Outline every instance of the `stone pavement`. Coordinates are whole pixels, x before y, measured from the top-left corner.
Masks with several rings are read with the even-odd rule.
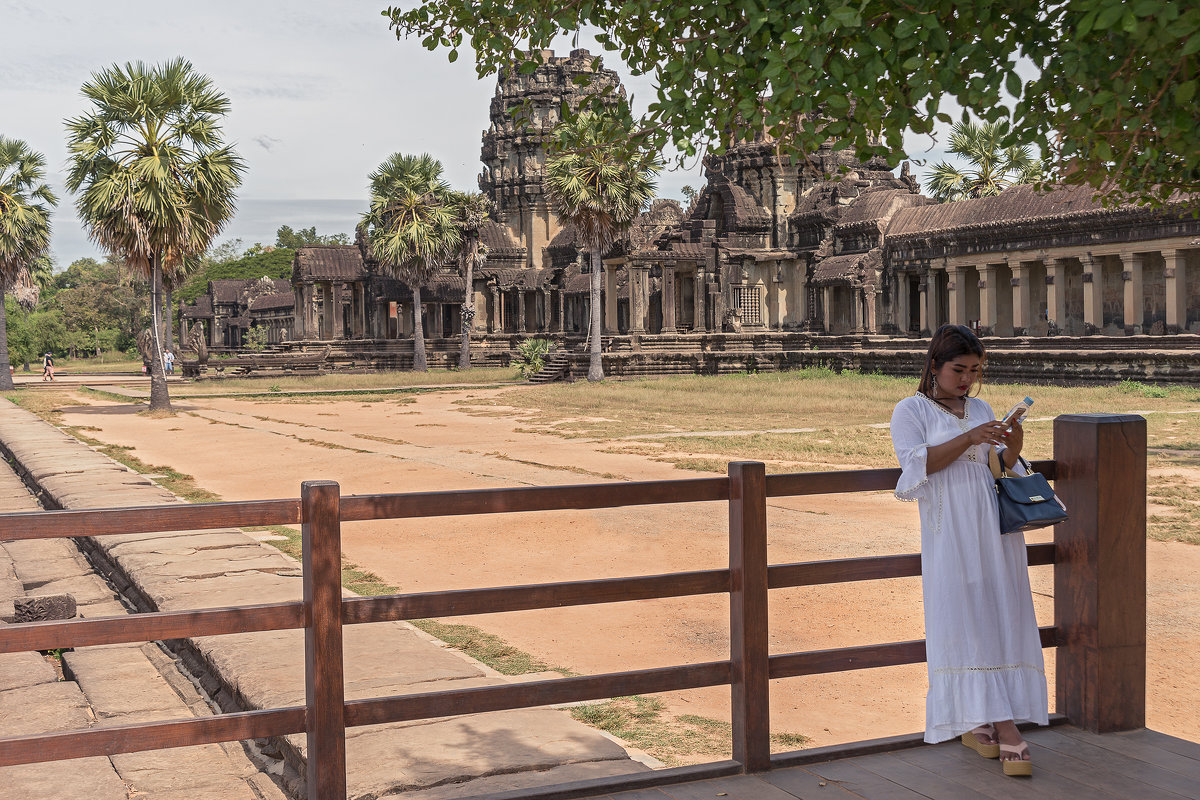
[[[541,708],[358,728],[347,731],[349,796],[363,800],[385,797],[430,798],[461,797],[646,770],[615,742],[558,710]],[[237,529],[102,536],[82,543],[113,584],[141,610],[174,610],[299,600],[302,592],[298,563]],[[0,448],[41,492],[47,506],[76,509],[180,502],[175,496],[12,404],[0,400]],[[346,627],[344,632],[345,694],[350,699],[499,684],[506,679],[407,624],[394,622]],[[303,632],[296,630],[197,638],[178,643],[177,652],[224,711],[304,704]],[[138,645],[69,652],[64,661],[86,693],[91,675],[126,674],[136,683]],[[282,778],[292,794],[300,794],[305,752],[304,736],[288,736],[268,743],[263,752],[280,757],[288,767]],[[151,712],[152,698],[95,689],[102,714],[123,722]],[[37,579],[61,592],[75,586],[91,604],[106,603],[104,613],[120,613],[109,589],[58,582],[76,580],[47,571]],[[178,751],[160,751],[139,769],[138,776],[156,776],[153,759],[165,766]],[[118,772],[124,757],[114,756]]]
[[[62,654],[62,678],[50,659],[38,653],[0,654],[0,735],[11,736],[213,714],[193,684],[177,670],[175,662],[154,643],[87,648]],[[15,800],[125,800],[131,796],[151,800],[282,800],[285,796],[267,775],[260,773],[237,742],[158,752],[138,753],[0,768],[3,796]],[[14,598],[65,593],[75,596],[81,617],[111,616],[127,613],[109,584],[95,572],[70,540],[0,541],[0,617],[11,617]],[[7,463],[0,466],[0,507],[7,511],[39,510],[39,505]]]

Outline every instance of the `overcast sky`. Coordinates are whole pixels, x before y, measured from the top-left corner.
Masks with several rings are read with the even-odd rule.
[[[88,109],[79,89],[92,73],[113,64],[136,60],[157,63],[182,55],[232,100],[224,131],[248,163],[236,214],[220,238],[272,244],[278,226],[316,227],[319,233],[350,233],[366,203],[366,175],[393,151],[433,153],[445,166],[448,180],[459,189],[477,189],[481,134],[486,128],[495,78],[477,80],[470,56],[450,65],[444,51],[428,52],[415,40],[397,40],[381,13],[388,0],[206,0],[199,2],[132,0],[0,0],[0,30],[4,30],[4,47],[0,51],[0,134],[23,140],[47,157],[50,182],[60,195],[52,246],[59,270],[78,257],[100,255],[81,228],[63,182],[67,158],[63,121]],[[700,185],[698,166],[689,171],[663,172],[658,183],[660,196],[680,198],[683,184]],[[605,64],[616,68],[642,110],[652,93],[647,79],[634,80],[611,55]],[[564,55],[571,45],[564,39],[557,51]]]

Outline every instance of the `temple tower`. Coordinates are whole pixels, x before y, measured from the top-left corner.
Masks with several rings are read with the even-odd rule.
[[[507,70],[501,71],[490,109],[490,128],[483,134],[481,159],[485,167],[479,177],[479,187],[495,204],[494,218],[509,229],[513,237],[526,250],[526,267],[540,266],[542,251],[561,229],[542,184],[546,146],[559,119],[561,106],[576,109],[586,96],[609,87],[624,96],[616,72],[597,66],[597,59],[584,49],[576,49],[567,57],[555,57],[552,51],[542,51],[542,63],[531,75]]]

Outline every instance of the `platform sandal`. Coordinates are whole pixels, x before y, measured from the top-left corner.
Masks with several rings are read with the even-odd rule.
[[[1029,752],[1028,746],[1025,741],[1018,745],[999,744],[998,748],[1001,752],[1015,755],[1019,758],[1001,761],[1003,773],[1008,776],[1032,776],[1032,761],[1025,758]]]
[[[972,749],[982,757],[995,760],[1000,754],[1000,745],[996,743],[985,743],[978,740],[977,734],[996,740],[997,736],[993,725],[989,723],[978,727],[969,732],[962,734],[961,740],[963,745]]]

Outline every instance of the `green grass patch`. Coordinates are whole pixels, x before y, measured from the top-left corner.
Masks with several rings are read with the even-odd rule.
[[[646,696],[619,697],[599,704],[578,706],[571,709],[572,716],[577,720],[612,734],[670,766],[698,763],[728,757],[731,749],[732,725],[723,721],[691,714],[673,716],[666,712],[665,705],[659,698]],[[804,748],[812,740],[803,734],[779,733],[771,736],[772,750],[786,750]]]

